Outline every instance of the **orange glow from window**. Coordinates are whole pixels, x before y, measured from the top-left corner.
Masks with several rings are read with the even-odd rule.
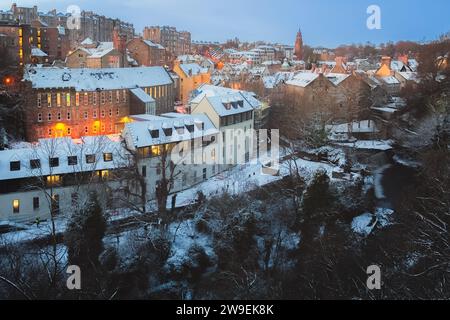
[[[7,77],[4,79],[4,83],[7,85],[13,84],[12,83],[13,81],[11,77]]]
[[[56,131],[57,130],[61,130],[61,131],[65,129],[65,124],[61,123],[57,123],[55,126]]]
[[[123,123],[130,123],[134,121],[130,118],[128,117],[123,117],[120,122]]]

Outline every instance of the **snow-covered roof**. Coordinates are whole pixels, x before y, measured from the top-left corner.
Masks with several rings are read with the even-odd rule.
[[[136,88],[130,90],[132,94],[134,94],[141,102],[146,103],[154,103],[155,101],[155,99],[149,95],[143,90],[140,88]]]
[[[111,90],[140,88],[158,86],[174,83],[167,71],[162,67],[155,66],[155,67],[117,68],[92,69],[48,68],[31,68],[25,71],[24,80],[31,82],[33,88],[37,89],[58,88],[72,88],[79,91]]]
[[[381,77],[380,80],[381,80],[387,84],[389,85],[393,85],[400,84],[399,80],[397,79],[393,76],[388,76],[386,77]]]
[[[81,42],[81,45],[93,45],[94,43],[94,42],[91,38],[87,37],[86,39]]]
[[[162,49],[163,51],[164,47],[162,45],[155,43],[149,40],[143,40],[143,41],[147,46],[152,47],[159,49]]]
[[[374,121],[368,120],[364,120],[360,121],[351,123],[346,123],[335,125],[330,125],[326,126],[326,129],[334,133],[375,133],[379,132],[376,126]]]
[[[418,74],[415,72],[398,72],[405,80],[409,81],[413,81],[417,83],[421,82],[420,81]]]
[[[190,101],[192,105],[193,104],[197,104],[201,102],[206,95],[206,97],[223,96],[228,95],[232,96],[236,96],[240,94],[250,105],[254,109],[260,108],[263,104],[255,97],[255,93],[247,91],[233,89],[225,87],[216,86],[207,84],[203,84],[193,93],[197,95]]]
[[[139,148],[171,143],[175,143],[183,141],[187,141],[218,133],[218,131],[206,115],[202,114],[186,115],[182,115],[178,117],[171,117],[169,113],[168,115],[157,116],[153,116],[147,121],[143,118],[139,121],[126,124],[122,136],[131,138],[126,140],[132,142],[135,148]],[[157,137],[153,138],[151,134],[152,131],[158,131]],[[170,130],[170,135],[165,133]],[[176,129],[183,129],[179,131]]]
[[[331,73],[327,73],[326,75],[325,73],[326,78],[332,82],[333,84],[337,86],[338,85],[348,78],[351,75],[349,74],[345,74]]]
[[[314,81],[319,77],[319,74],[315,73],[307,72],[303,72],[296,74],[294,78],[290,80],[286,81],[286,84],[294,86],[302,87],[306,87]]]
[[[190,63],[188,64],[180,64],[180,67],[184,73],[188,76],[196,76],[196,75],[208,73],[208,69],[202,67],[196,63]]]
[[[98,46],[96,48],[88,49],[87,49],[90,53],[90,57],[87,58],[100,58],[104,56],[114,50],[114,47],[113,42],[100,42]]]
[[[89,172],[95,170],[105,170],[117,168],[124,165],[121,160],[125,151],[122,147],[120,137],[116,135],[107,136],[85,137],[75,140],[67,138],[42,139],[35,145],[23,148],[0,151],[0,180],[6,180],[64,174],[82,172]],[[68,156],[78,156],[78,164],[73,166],[68,164]],[[10,171],[10,163],[20,161],[20,170],[14,171]],[[40,159],[41,168],[35,169],[31,167],[30,160],[36,160]],[[109,162],[104,162],[103,153],[113,153],[113,161]],[[86,162],[86,155],[95,154],[95,163],[91,164]],[[50,158],[59,158],[59,165],[55,167],[50,167]]]
[[[46,57],[48,56],[45,52],[38,48],[34,47],[33,47],[31,51],[31,56],[36,57]]]

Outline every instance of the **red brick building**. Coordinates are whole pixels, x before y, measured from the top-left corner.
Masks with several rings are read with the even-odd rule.
[[[165,48],[159,44],[153,42],[149,40],[144,40],[140,38],[135,38],[128,42],[126,46],[128,52],[133,59],[141,66],[163,66],[167,64],[167,57]]]
[[[26,71],[24,80],[26,137],[27,141],[35,141],[41,138],[69,136],[73,138],[84,136],[112,134],[121,132],[125,123],[129,122],[130,109],[135,113],[145,113],[153,109],[155,114],[160,114],[173,111],[174,105],[174,94],[173,81],[165,69],[161,67],[143,68],[84,69],[33,68]],[[154,100],[155,107],[150,110],[147,106],[148,102]]]

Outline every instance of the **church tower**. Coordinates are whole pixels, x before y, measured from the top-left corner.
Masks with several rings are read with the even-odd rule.
[[[299,29],[298,33],[297,33],[295,45],[295,50],[294,52],[297,58],[297,60],[302,60],[303,58],[303,39],[301,30]]]

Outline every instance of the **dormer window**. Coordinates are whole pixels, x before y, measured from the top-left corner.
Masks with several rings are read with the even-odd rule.
[[[240,108],[241,106],[241,109],[244,105],[244,101],[241,100],[237,102]]]
[[[191,133],[195,132],[194,131],[194,125],[186,125],[187,130]]]
[[[224,106],[226,110],[230,110],[231,108],[231,103],[223,103]]]
[[[50,157],[49,162],[50,167],[58,167],[59,165],[59,158],[51,158]]]
[[[34,169],[38,169],[41,168],[41,164],[40,159],[33,159],[31,160],[30,161],[30,168],[34,170]]]
[[[237,102],[233,102],[231,103],[234,109],[237,109],[238,107],[238,106]]]
[[[10,164],[10,171],[20,171],[21,165],[20,161],[11,161]]]
[[[159,137],[159,130],[157,129],[153,129],[155,130],[150,130],[151,137],[154,139],[160,138]]]
[[[163,130],[165,135],[168,136],[172,136],[172,128],[164,128]]]

